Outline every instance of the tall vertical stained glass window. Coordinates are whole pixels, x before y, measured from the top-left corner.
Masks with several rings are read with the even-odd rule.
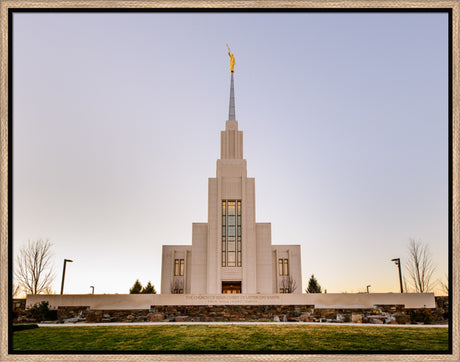
[[[241,227],[241,200],[223,200],[222,203],[222,266],[234,267],[236,266],[241,267],[242,259],[241,234],[242,236]]]

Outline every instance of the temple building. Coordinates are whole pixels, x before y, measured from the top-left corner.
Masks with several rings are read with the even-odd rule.
[[[239,130],[235,114],[234,79],[234,58],[229,49],[231,64],[231,74],[229,116],[221,135],[221,152],[217,164],[216,177],[208,180],[208,223],[192,223],[192,245],[163,245],[162,260],[161,294],[205,294],[238,293],[252,294],[301,293],[302,289],[301,276],[301,254],[300,245],[271,245],[271,223],[257,223],[255,212],[255,179],[247,176],[247,164],[243,156],[243,132]]]

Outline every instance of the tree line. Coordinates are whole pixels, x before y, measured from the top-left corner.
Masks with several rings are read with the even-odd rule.
[[[157,294],[157,293],[154,286],[152,285],[150,281],[149,280],[147,284],[144,288],[142,285],[139,281],[138,278],[130,289],[129,292],[129,294]]]

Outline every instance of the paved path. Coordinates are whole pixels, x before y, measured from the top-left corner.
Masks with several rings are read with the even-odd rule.
[[[160,326],[171,325],[169,326],[179,325],[183,326],[190,325],[312,325],[345,326],[349,326],[364,327],[368,326],[373,327],[412,327],[416,328],[423,327],[447,328],[449,325],[424,325],[410,324],[406,325],[392,324],[381,324],[359,323],[344,323],[312,322],[138,322],[124,323],[120,322],[102,323],[93,323],[79,322],[77,323],[72,323],[50,324],[39,323],[39,327],[71,327],[100,326]]]

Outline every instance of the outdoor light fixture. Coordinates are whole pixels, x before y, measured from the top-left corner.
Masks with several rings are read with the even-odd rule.
[[[403,293],[402,275],[401,270],[401,265],[400,258],[393,258],[395,259],[391,259],[392,262],[393,260],[398,267],[399,271],[400,288],[400,292]]]
[[[61,294],[60,292],[61,296],[63,294],[64,286],[65,277],[66,265],[67,262],[73,262],[73,260],[68,259],[64,259],[63,270],[62,280],[61,285]]]
[[[372,285],[368,285],[366,286],[367,290],[368,295],[369,293],[369,289],[371,286]]]
[[[90,286],[91,289],[92,287],[92,294],[94,294],[94,286]]]

